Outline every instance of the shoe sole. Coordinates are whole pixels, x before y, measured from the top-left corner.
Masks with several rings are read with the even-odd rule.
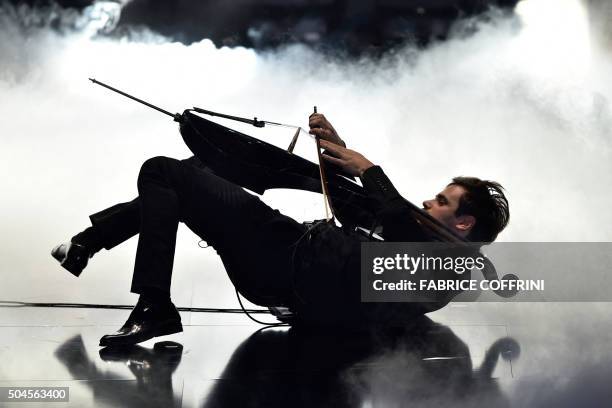
[[[175,320],[170,320],[161,322],[154,334],[150,335],[134,336],[117,338],[113,340],[105,340],[101,339],[99,345],[102,347],[125,346],[131,346],[148,340],[152,338],[167,335],[178,333],[183,331],[182,323]]]
[[[69,262],[63,262],[59,264],[66,270],[72,274],[76,277],[79,277],[82,272],[84,268],[79,268],[75,265]]]

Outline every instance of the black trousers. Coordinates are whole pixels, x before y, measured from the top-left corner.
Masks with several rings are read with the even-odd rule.
[[[251,301],[261,305],[290,304],[292,296],[292,276],[294,252],[298,241],[307,233],[305,226],[273,209],[240,187],[214,174],[195,158],[181,161],[165,157],[156,157],[146,161],[142,166],[138,179],[139,197],[129,202],[118,204],[89,217],[100,234],[105,248],[110,249],[139,232],[139,238],[135,262],[131,291],[138,294],[149,287],[169,294],[170,290],[178,222],[183,222],[195,233],[215,249],[220,256],[232,281],[241,293]]]

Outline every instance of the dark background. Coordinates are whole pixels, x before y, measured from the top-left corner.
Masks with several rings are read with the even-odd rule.
[[[320,50],[344,51],[350,54],[374,53],[391,49],[407,42],[421,46],[436,40],[442,40],[449,36],[456,21],[474,16],[484,18],[491,9],[511,13],[518,0],[261,0],[134,0],[124,5],[118,23],[107,35],[125,36],[130,34],[132,28],[145,28],[174,40],[187,44],[209,38],[218,46],[243,46],[259,49],[268,49],[291,43],[304,43]],[[14,1],[9,3],[42,9],[53,7],[80,10],[92,4],[92,0],[61,0],[53,2],[44,0]]]

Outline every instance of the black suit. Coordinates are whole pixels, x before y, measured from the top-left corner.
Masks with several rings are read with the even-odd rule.
[[[165,157],[154,157],[143,164],[138,179],[139,198],[111,207],[89,217],[100,234],[105,248],[110,249],[139,232],[139,239],[131,291],[138,294],[149,288],[169,294],[178,223],[183,222],[196,234],[215,248],[222,260],[230,278],[239,291],[252,302],[262,305],[284,305],[292,307],[306,320],[312,323],[358,325],[394,323],[444,305],[422,307],[418,304],[402,303],[374,304],[360,302],[360,245],[366,238],[352,231],[346,231],[326,223],[310,228],[273,209],[237,185],[215,175],[194,157],[181,161]],[[364,187],[380,203],[378,215],[386,239],[398,241],[428,241],[429,237],[409,214],[405,202],[379,167],[375,166],[364,173],[362,180]]]

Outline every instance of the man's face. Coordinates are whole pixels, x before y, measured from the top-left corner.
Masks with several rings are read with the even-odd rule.
[[[460,224],[465,221],[462,217],[456,217],[455,214],[459,206],[460,198],[466,191],[464,188],[458,185],[449,185],[444,190],[437,194],[434,199],[423,201],[423,208],[434,218],[461,235],[465,235],[469,230],[465,231],[465,226]]]

